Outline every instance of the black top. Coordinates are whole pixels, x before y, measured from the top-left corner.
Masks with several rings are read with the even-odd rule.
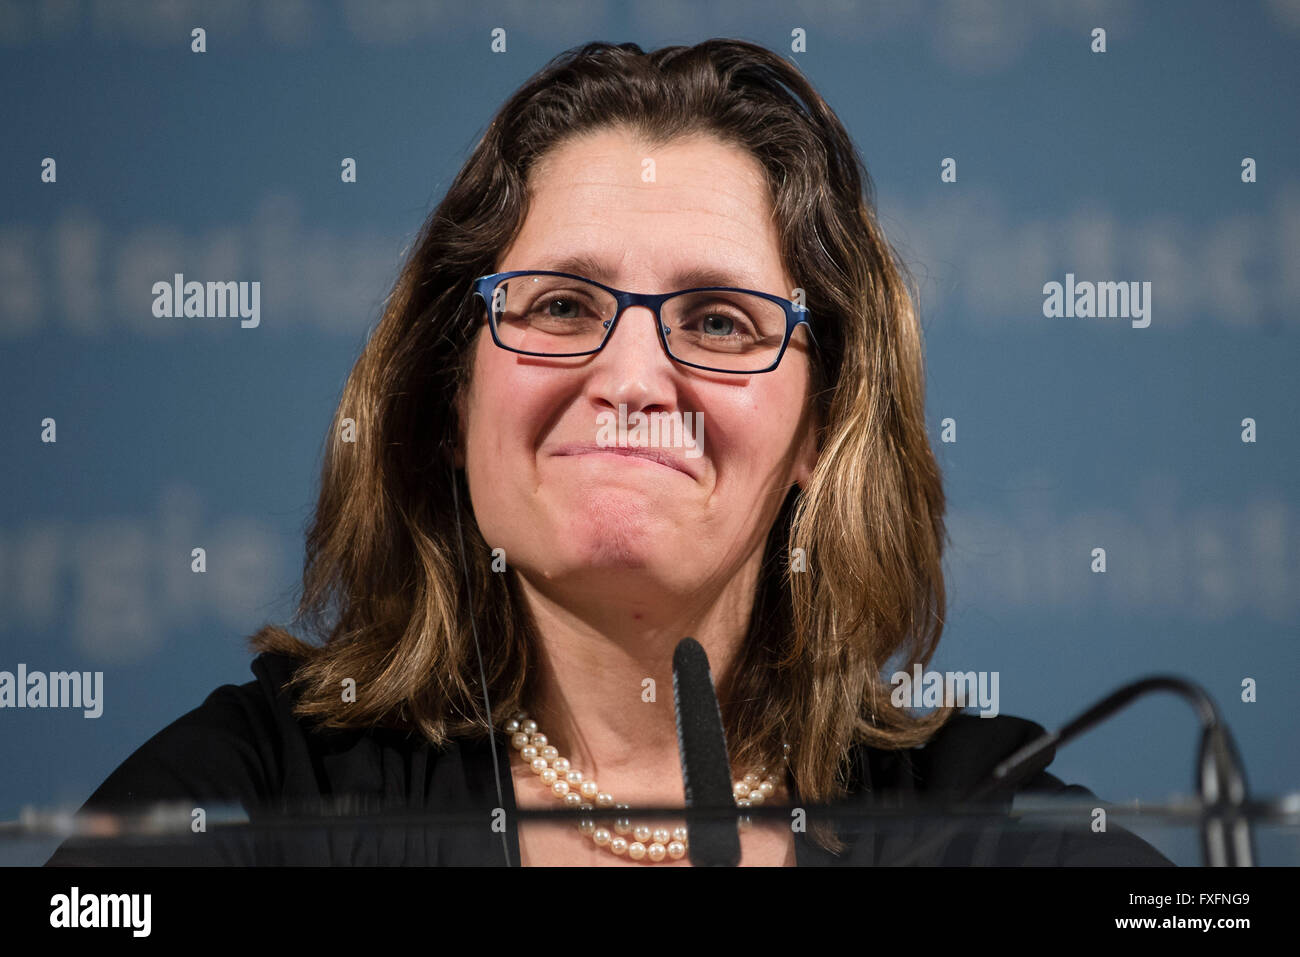
[[[404,865],[518,865],[519,853],[509,743],[500,731],[493,742],[465,740],[436,749],[420,735],[385,729],[318,732],[292,715],[293,693],[283,688],[298,662],[280,655],[262,654],[251,663],[256,682],[219,687],[198,707],[163,729],[125,760],[89,798],[81,812],[144,813],[156,802],[183,802],[187,808],[239,805],[255,825],[271,814],[330,808],[326,813],[377,813],[371,820],[327,828],[295,826],[225,830],[209,820],[206,832],[164,842],[140,838],[65,841],[47,863],[54,865],[203,864]],[[998,762],[1044,731],[1031,721],[1010,716],[987,718],[959,713],[924,748],[887,752],[861,745],[854,747],[850,801],[899,808],[923,800],[954,798],[984,779]],[[1076,824],[1049,830],[1007,820],[969,825],[916,862],[923,864],[1170,865],[1170,861],[1145,842],[1117,826],[1094,834],[1088,814]],[[915,819],[899,824],[878,819],[865,825],[840,825],[838,834],[850,847],[838,856],[823,849],[798,830],[794,835],[799,866],[834,864],[869,865],[892,862],[935,827]],[[387,813],[430,813],[472,809],[469,826],[439,827],[407,822],[376,825]],[[1069,786],[1040,768],[1021,790],[1097,800],[1084,787]],[[492,808],[505,808],[505,828],[491,828]],[[1044,768],[1054,756],[1050,750],[1040,758]]]

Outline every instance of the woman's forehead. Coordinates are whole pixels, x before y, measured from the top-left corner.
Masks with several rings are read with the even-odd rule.
[[[623,130],[604,130],[565,141],[546,153],[533,167],[529,175],[530,193],[563,191],[576,196],[638,200],[648,208],[655,208],[655,202],[680,202],[684,197],[702,206],[746,208],[759,217],[768,214],[767,182],[762,166],[755,157],[742,147],[705,134],[694,134],[654,146]]]
[[[734,281],[713,283],[691,282],[685,285],[730,285],[762,289],[786,294],[778,231],[760,166],[742,150],[719,141],[694,139],[670,144],[648,154],[630,137],[608,133],[604,138],[568,144],[531,178],[528,212],[523,225],[498,269],[534,268],[576,273],[615,285],[631,271],[644,280],[648,271],[669,286],[686,274],[732,276]]]

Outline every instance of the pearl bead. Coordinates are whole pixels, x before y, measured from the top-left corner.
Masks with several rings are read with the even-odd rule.
[[[613,807],[618,812],[631,809],[627,803],[616,803],[611,793],[602,791],[567,759],[562,757],[526,712],[520,711],[501,725],[511,743],[528,765],[566,806],[586,812]],[[680,825],[671,828],[634,825],[628,817],[618,817],[613,828],[597,827],[594,817],[580,817],[577,821],[578,830],[599,846],[608,846],[613,853],[639,861],[648,857],[651,862],[659,862],[667,858],[678,860],[689,853],[688,827]],[[763,766],[732,783],[735,802],[741,810],[757,805],[778,792],[780,784]],[[741,829],[748,829],[752,821],[747,814],[740,814],[737,821]],[[790,747],[786,744],[784,748],[787,764]],[[629,834],[635,839],[630,841],[624,836]]]

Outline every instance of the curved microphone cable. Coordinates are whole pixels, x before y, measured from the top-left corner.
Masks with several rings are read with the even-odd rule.
[[[497,753],[496,731],[493,723],[482,653],[477,633],[476,617],[469,572],[466,559],[458,491],[458,480],[456,472],[454,456],[449,455],[451,481],[461,563],[465,578],[469,614],[483,693],[485,712],[492,757],[492,762],[499,808],[504,808],[505,804]],[[506,834],[502,832],[502,843],[507,867],[513,866]]]

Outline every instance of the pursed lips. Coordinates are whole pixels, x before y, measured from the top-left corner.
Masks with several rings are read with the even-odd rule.
[[[552,454],[558,456],[577,456],[604,453],[638,458],[647,460],[680,472],[694,480],[695,476],[691,469],[680,459],[660,449],[623,447],[617,446],[602,446],[591,444],[569,444],[558,447]]]

